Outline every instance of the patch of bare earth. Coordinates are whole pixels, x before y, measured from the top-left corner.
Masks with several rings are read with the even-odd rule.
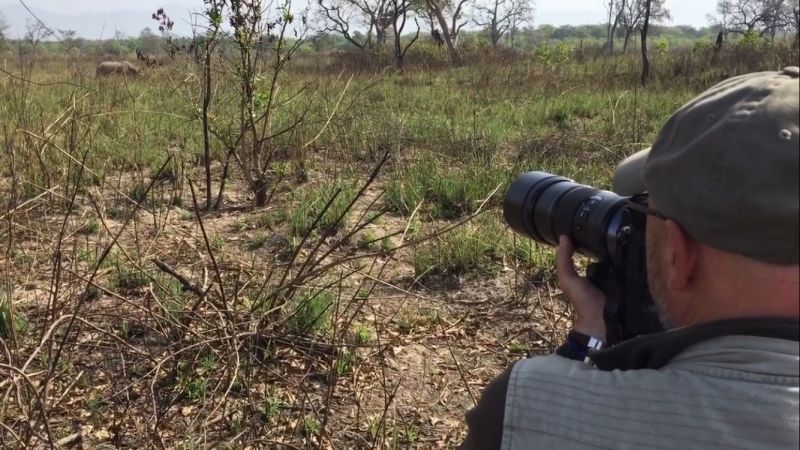
[[[568,319],[568,311],[547,284],[533,283],[522,269],[505,265],[490,273],[417,280],[408,261],[414,248],[380,249],[345,243],[318,265],[340,260],[325,276],[304,279],[297,293],[328,285],[335,298],[328,327],[306,333],[291,331],[282,297],[266,295],[276,287],[294,251],[276,207],[250,208],[243,185],[231,183],[224,210],[194,216],[191,197],[184,192],[180,206],[164,204],[164,199],[141,204],[120,200],[124,188],[97,189],[80,198],[65,222],[63,209],[49,209],[43,201],[9,214],[5,239],[14,244],[0,258],[4,271],[2,287],[25,322],[0,347],[0,419],[3,425],[2,443],[10,447],[47,447],[53,444],[88,448],[135,447],[188,448],[326,448],[349,449],[396,448],[456,448],[464,436],[463,414],[474,404],[486,382],[524,354],[552,352]],[[369,227],[377,236],[394,233],[392,247],[400,246],[407,219],[387,215]],[[308,245],[296,253],[299,262],[332,247],[342,233],[321,238],[320,251]],[[375,201],[381,190],[372,186],[362,202]],[[100,228],[89,234],[84,227],[93,216]],[[351,217],[359,217],[366,207],[358,205]]]

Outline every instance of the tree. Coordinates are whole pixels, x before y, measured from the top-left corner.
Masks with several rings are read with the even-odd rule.
[[[0,52],[6,49],[8,45],[7,42],[6,31],[7,33],[8,26],[3,15],[0,12]]]
[[[797,5],[797,0],[763,0],[763,7],[764,10],[762,24],[761,36],[768,36],[773,39],[778,31],[786,31],[795,29],[795,9]]]
[[[609,0],[606,5],[607,17],[606,50],[609,54],[613,54],[614,42],[615,33],[620,21],[622,13],[628,0]]]
[[[264,206],[270,201],[281,175],[274,165],[286,149],[278,143],[278,139],[292,135],[303,122],[311,105],[310,101],[297,112],[289,109],[290,104],[294,107],[310,84],[303,85],[295,90],[282,86],[283,78],[288,63],[304,43],[307,19],[304,15],[300,17],[303,27],[296,23],[290,0],[279,0],[267,9],[261,0],[230,0],[225,9],[232,32],[231,44],[236,55],[230,65],[237,69],[230,72],[231,86],[237,86],[239,99],[238,113],[222,120],[233,120],[226,126],[208,128],[223,144],[241,170],[244,178],[254,195],[254,206]],[[274,36],[267,55],[257,50],[257,44],[264,35]],[[267,70],[260,70],[265,65]]]
[[[620,24],[624,32],[623,53],[627,50],[630,38],[635,31],[640,31],[643,25],[645,13],[646,0],[628,0],[622,2],[620,12]],[[659,23],[671,19],[670,12],[665,6],[665,0],[652,0],[650,7],[649,23]]]
[[[475,5],[476,16],[474,20],[475,24],[486,28],[489,33],[490,39],[493,46],[497,46],[502,37],[506,34],[531,18],[533,11],[531,0],[487,0],[486,3]]]
[[[791,21],[791,25],[795,34],[795,40],[794,44],[796,48],[800,45],[800,0],[790,0],[791,15],[790,17]]]
[[[646,85],[649,79],[650,71],[650,63],[647,48],[647,41],[651,10],[651,5],[653,0],[645,0],[643,23],[640,31],[641,37],[642,70],[641,79],[642,86]]]
[[[723,30],[744,35],[756,33],[760,36],[774,38],[777,31],[797,29],[795,12],[797,8],[797,0],[719,0],[717,10],[721,19],[714,19],[722,26]]]
[[[515,37],[523,26],[523,25],[528,24],[532,25],[533,21],[534,7],[533,0],[526,0],[529,10],[524,14],[518,14],[512,15],[509,21],[509,27],[507,35],[511,47],[514,47],[515,41]]]
[[[320,31],[331,32],[339,34],[356,47],[362,49],[371,49],[385,45],[387,30],[396,19],[396,15],[391,12],[392,5],[390,0],[317,0],[317,8],[323,27]],[[361,27],[367,29],[366,34],[357,32],[353,27]]]
[[[64,53],[65,57],[71,54],[73,50],[77,48],[77,38],[75,30],[58,30],[58,36],[61,43],[64,49]]]
[[[397,67],[402,70],[405,55],[410,47],[419,37],[419,26],[416,16],[416,10],[414,0],[317,0],[317,10],[323,24],[322,32],[332,32],[340,35],[351,44],[360,49],[381,51],[388,44],[388,37],[392,35],[392,53]],[[417,24],[416,31],[412,39],[403,45],[400,37],[411,19]],[[359,25],[367,30],[366,34],[360,33],[352,28]]]
[[[162,48],[161,38],[152,32],[151,28],[147,27],[140,31],[138,41],[138,47],[141,53],[149,55],[153,55],[159,52]]]
[[[408,50],[417,40],[419,36],[419,24],[415,16],[414,19],[416,26],[416,31],[413,37],[404,46],[401,40],[402,33],[408,21],[409,15],[413,14],[412,7],[412,0],[389,0],[390,7],[389,12],[392,17],[393,45],[393,50],[396,66],[399,70],[403,69],[406,54]]]
[[[234,151],[229,151],[224,163],[219,192],[216,203],[212,205],[211,142],[209,113],[214,92],[212,80],[212,58],[219,42],[223,23],[224,5],[224,0],[204,0],[205,8],[204,15],[208,22],[204,35],[199,37],[195,34],[192,46],[196,51],[195,55],[199,55],[199,49],[202,48],[202,59],[196,56],[193,60],[199,65],[202,73],[202,105],[200,111],[203,135],[206,204],[205,208],[209,210],[220,206],[229,167],[230,157]]]
[[[27,57],[27,68],[30,73],[36,61],[38,48],[40,43],[54,34],[52,30],[46,26],[42,21],[29,19],[26,23],[26,31],[20,46],[20,55]]]
[[[460,64],[460,56],[458,50],[458,38],[461,30],[469,21],[463,17],[469,0],[425,0],[425,4],[427,11],[428,20],[432,31],[436,29],[434,23],[438,24],[441,29],[441,34],[448,49],[451,61],[455,65]]]
[[[533,40],[535,44],[539,44],[545,42],[554,37],[558,29],[554,26],[550,24],[543,24],[536,28],[533,34]]]

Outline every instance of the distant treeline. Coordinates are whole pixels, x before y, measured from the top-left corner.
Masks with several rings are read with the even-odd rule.
[[[66,39],[56,39],[50,38],[35,43],[37,55],[78,54],[89,55],[93,54],[129,56],[139,52],[156,57],[163,56],[175,51],[192,51],[194,40],[190,37],[165,36],[146,28],[136,37],[118,35],[113,38],[101,40],[93,40],[70,36]],[[522,50],[532,49],[542,45],[564,43],[577,46],[582,45],[588,46],[605,45],[608,27],[604,24],[588,25],[568,25],[556,26],[544,24],[537,27],[525,27],[506,37],[499,45]],[[651,25],[649,35],[653,43],[673,47],[694,44],[700,42],[713,43],[719,30],[715,27],[704,27]],[[354,45],[339,34],[319,32],[305,37],[301,51],[306,53],[359,50]],[[492,46],[487,31],[465,31],[459,37],[459,46],[470,48]],[[22,39],[5,39],[0,44],[0,50],[9,55],[31,46],[32,42]],[[265,36],[262,45],[271,45],[272,40]],[[420,34],[420,40],[433,40],[432,36],[424,36]],[[730,34],[730,40],[741,39],[740,35]],[[621,42],[624,36],[621,30],[617,35]]]

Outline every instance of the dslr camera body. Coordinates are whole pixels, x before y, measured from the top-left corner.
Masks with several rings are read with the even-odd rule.
[[[504,217],[509,226],[517,232],[544,244],[556,246],[560,235],[566,235],[573,243],[577,252],[595,259],[587,268],[587,278],[607,296],[603,317],[606,325],[606,345],[612,345],[640,335],[663,331],[661,323],[647,284],[645,241],[646,214],[640,206],[646,196],[623,197],[611,192],[576,183],[568,178],[532,170],[521,175],[509,186],[504,203]]]

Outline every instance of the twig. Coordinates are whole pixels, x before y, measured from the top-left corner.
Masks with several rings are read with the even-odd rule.
[[[205,297],[206,293],[204,290],[192,282],[186,277],[177,272],[178,271],[165,262],[157,258],[152,258],[151,260],[159,269],[175,278],[180,283],[184,289],[192,292],[201,298]]]
[[[56,441],[56,447],[60,447],[79,443],[83,440],[84,434],[83,430],[74,433],[69,435]]]

